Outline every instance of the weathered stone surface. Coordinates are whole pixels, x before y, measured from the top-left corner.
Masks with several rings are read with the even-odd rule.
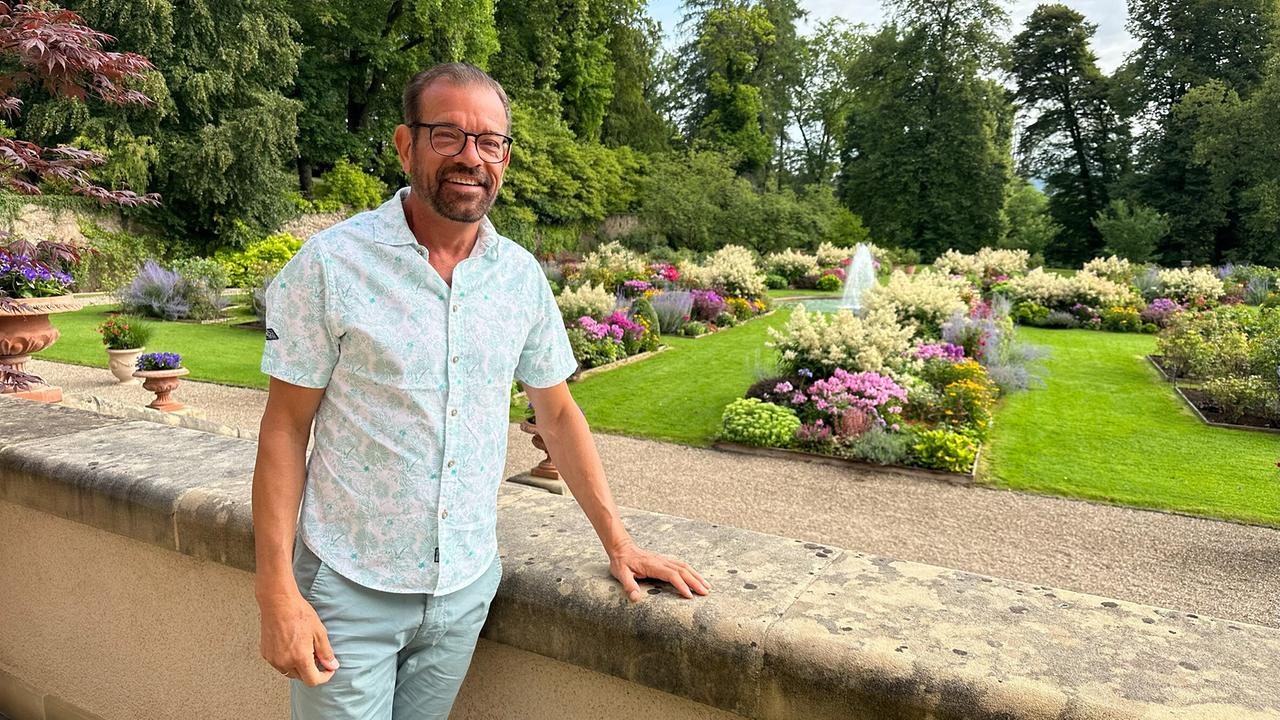
[[[0,718],[7,718],[11,720],[44,720],[44,696],[36,689],[3,670],[0,670]]]
[[[754,716],[766,632],[805,587],[835,556],[835,551],[818,545],[654,513],[622,511],[624,520],[640,547],[689,562],[713,587],[710,596],[684,599],[669,584],[640,581],[645,599],[632,605],[609,570],[608,559],[583,513],[572,499],[506,483],[499,495],[499,544],[503,554],[504,578],[484,634],[485,638],[604,672],[747,716]]]
[[[1280,717],[1280,685],[1261,680],[1273,674],[1280,658],[1280,631],[912,563],[848,553],[836,559],[771,628],[765,647],[763,717],[972,720],[1004,718],[1088,719],[1153,718],[1230,718],[1239,720]]]
[[[53,404],[41,403],[0,395],[0,449],[12,446],[25,444],[40,445],[52,438],[97,428],[120,424],[124,420],[92,413],[80,412]]]
[[[641,604],[628,603],[588,522],[573,499],[505,482],[499,492],[499,537],[505,575],[484,634],[488,639],[629,680],[749,717],[867,720],[1215,718],[1280,718],[1280,686],[1273,677],[1280,658],[1280,631],[844,551],[836,548],[648,512],[622,510],[628,528],[641,547],[688,561],[714,586],[710,597],[681,598],[667,585],[640,581],[646,595]],[[14,432],[0,454],[0,499],[244,569],[252,569],[251,476],[256,446],[247,441],[145,422],[126,422],[63,408],[5,401],[0,429]]]
[[[6,447],[0,451],[0,471],[5,479],[0,485],[0,498],[168,548],[186,551],[177,530],[184,524],[193,536],[193,550],[205,546],[216,548],[226,540],[224,530],[202,534],[192,528],[211,519],[235,517],[231,509],[242,503],[247,506],[255,446],[252,442],[137,421],[112,424],[48,439],[42,443]],[[181,497],[196,488],[201,495],[183,504],[183,523],[175,518]],[[217,550],[211,557],[242,556],[242,551]],[[243,543],[245,536],[238,536],[236,542]]]

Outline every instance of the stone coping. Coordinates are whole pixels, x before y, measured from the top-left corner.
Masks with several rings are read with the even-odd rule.
[[[589,524],[572,499],[503,482],[498,498],[504,578],[483,635],[492,640],[622,678],[752,718],[977,720],[1003,718],[1227,718],[1253,720],[1280,715],[1280,684],[1274,683],[1275,659],[1280,656],[1280,630],[1221,620],[892,559],[656,513],[623,509],[624,520],[641,546],[689,560],[714,586],[711,597],[683,600],[669,586],[645,583],[646,601],[632,606],[623,597]],[[252,441],[0,397],[0,498],[166,548],[250,571],[253,567],[250,491],[255,448]]]

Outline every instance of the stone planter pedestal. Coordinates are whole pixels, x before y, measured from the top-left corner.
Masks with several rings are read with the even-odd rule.
[[[146,371],[140,370],[134,372],[133,376],[143,380],[143,388],[156,394],[155,398],[147,407],[164,412],[174,412],[182,410],[185,406],[181,403],[171,398],[172,392],[178,387],[181,377],[189,374],[189,370],[185,368]]]
[[[11,396],[52,403],[60,402],[63,396],[61,388],[47,384],[38,376],[26,372],[25,367],[32,354],[42,351],[54,343],[61,333],[48,320],[51,314],[80,310],[81,304],[71,296],[58,297],[6,299],[0,306],[0,393]]]

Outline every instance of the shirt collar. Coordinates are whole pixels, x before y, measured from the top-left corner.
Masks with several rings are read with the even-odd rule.
[[[406,220],[402,203],[411,190],[408,186],[399,190],[374,212],[380,217],[382,227],[381,231],[375,234],[374,240],[381,244],[395,246],[419,244],[409,227]],[[484,256],[497,260],[500,245],[499,235],[487,216],[481,219],[475,244],[469,257],[479,257]],[[423,247],[424,256],[428,251]]]

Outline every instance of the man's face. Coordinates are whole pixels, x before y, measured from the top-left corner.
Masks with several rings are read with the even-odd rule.
[[[510,156],[499,163],[486,162],[478,156],[474,138],[467,138],[462,151],[453,157],[445,157],[432,148],[429,128],[405,128],[397,130],[397,144],[405,171],[410,175],[412,192],[420,197],[440,216],[459,223],[474,223],[483,218],[495,201]],[[449,124],[471,133],[491,132],[509,134],[505,110],[496,92],[483,85],[457,86],[446,81],[437,81],[425,89],[420,98],[420,122]],[[403,130],[408,130],[407,143],[401,140]]]

